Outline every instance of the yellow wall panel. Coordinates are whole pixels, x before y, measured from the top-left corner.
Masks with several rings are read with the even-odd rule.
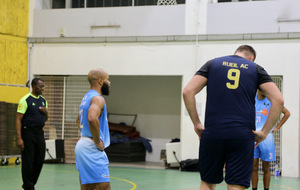
[[[0,69],[0,73],[4,73],[0,75],[0,83],[25,85],[27,81],[27,45],[26,38],[7,36],[9,35],[0,35],[0,60],[1,64]]]
[[[0,101],[3,101],[11,103],[18,103],[21,98],[28,93],[29,93],[30,89],[26,87],[20,87],[4,86],[0,86]]]
[[[17,59],[16,55],[17,47],[17,42],[15,41],[8,41],[10,42],[6,44],[6,56],[5,77],[5,83],[8,84],[17,84],[15,83],[16,81],[17,73],[15,69],[17,65]]]
[[[18,42],[17,53],[18,60],[15,68],[18,76],[17,79],[16,84],[20,84],[25,85],[27,81],[27,64],[28,60],[27,47],[27,43],[24,43]]]
[[[9,34],[15,36],[19,36],[26,37],[28,36],[29,12],[29,1],[27,0],[0,0],[0,33],[5,34]]]
[[[10,84],[19,84],[24,85],[26,84],[27,76],[27,44],[25,43],[20,42],[16,41],[8,41],[10,42],[6,44],[7,49],[6,50],[6,68],[5,79],[5,83]]]
[[[1,35],[0,37],[0,83],[5,83],[4,78],[5,80],[5,63],[6,65],[5,60],[5,55],[6,53],[5,48],[6,50],[5,45],[6,44],[5,39],[1,38]]]
[[[7,26],[7,34],[11,34],[12,35],[17,36],[18,32],[18,11],[20,11],[16,8],[18,8],[18,0],[10,0],[7,7],[7,18],[6,22]]]
[[[1,0],[0,3],[0,33],[7,33],[7,20],[6,22],[7,16],[7,4],[9,0]]]
[[[19,0],[19,4],[18,19],[18,36],[26,37],[28,36],[29,18],[29,5],[28,0]]]

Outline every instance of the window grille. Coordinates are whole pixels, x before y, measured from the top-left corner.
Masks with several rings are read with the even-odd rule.
[[[89,89],[89,84],[87,80],[86,76],[39,76],[45,80],[45,89],[43,95],[48,101],[48,106],[49,118],[44,128],[45,134],[45,139],[64,139],[65,147],[65,163],[75,163],[75,159],[74,150],[76,143],[79,138],[79,132],[78,128],[76,124],[76,119],[78,114],[78,110],[81,100],[84,95]]]

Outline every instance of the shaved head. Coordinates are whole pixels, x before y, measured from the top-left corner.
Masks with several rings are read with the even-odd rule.
[[[110,85],[109,77],[108,73],[104,70],[100,68],[97,68],[90,70],[88,74],[87,78],[90,84],[90,89],[95,90],[100,94],[103,95],[109,95],[109,91]]]
[[[90,84],[91,85],[96,82],[97,82],[97,80],[101,78],[103,79],[108,75],[103,69],[99,68],[97,68],[90,70],[90,72],[88,73],[88,77],[87,78]]]

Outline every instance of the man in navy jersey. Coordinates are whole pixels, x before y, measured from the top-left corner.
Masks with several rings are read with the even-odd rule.
[[[271,129],[277,120],[283,108],[283,98],[278,88],[264,69],[253,62],[256,56],[255,50],[251,46],[243,45],[236,50],[234,55],[220,57],[209,61],[199,69],[191,80],[183,90],[183,96],[186,108],[194,125],[194,129],[200,138],[199,157],[199,168],[201,179],[200,190],[214,190],[217,184],[223,182],[223,171],[224,163],[226,172],[225,179],[229,190],[242,190],[249,187],[252,172],[253,162],[254,142],[258,143],[265,139]],[[272,105],[270,109],[269,117],[261,131],[255,131],[255,96],[258,88],[262,90],[267,98],[271,101]],[[207,97],[206,104],[205,121],[204,126],[201,122],[197,113],[195,95],[199,93],[206,85],[207,89]]]
[[[81,190],[110,190],[110,179],[108,165],[109,163],[108,158],[104,150],[106,148],[110,145],[110,137],[107,116],[106,103],[103,95],[109,95],[109,89],[110,85],[109,76],[103,69],[93,69],[88,74],[88,80],[90,84],[90,90],[86,93],[81,102],[79,109],[79,114],[77,120],[80,129],[81,137],[77,143],[75,149],[76,165],[79,172],[81,186]]]

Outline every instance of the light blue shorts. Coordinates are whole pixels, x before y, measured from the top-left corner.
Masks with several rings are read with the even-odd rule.
[[[270,133],[266,138],[264,141],[260,142],[260,143],[254,150],[254,158],[260,158],[264,161],[271,162],[276,160],[275,147],[274,138],[272,133]]]
[[[93,141],[93,140],[87,137],[82,137],[77,143],[75,148],[76,166],[79,172],[81,183],[81,184],[100,183],[106,182],[110,182],[109,169],[108,170],[109,161],[105,152],[100,151],[96,146]]]

